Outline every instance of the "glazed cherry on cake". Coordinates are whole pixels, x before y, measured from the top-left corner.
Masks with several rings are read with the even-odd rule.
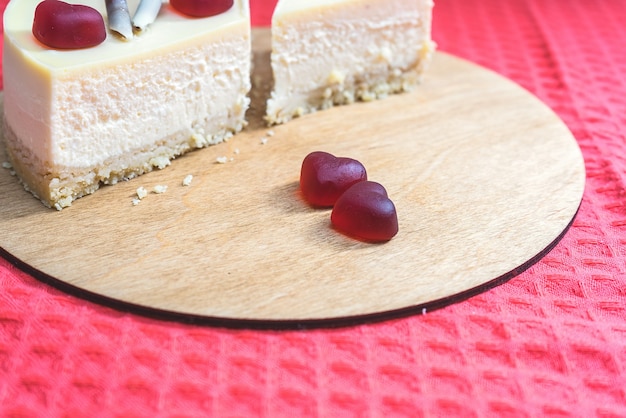
[[[35,9],[32,32],[37,40],[48,47],[59,49],[78,49],[91,47],[101,44],[106,39],[106,29],[102,15],[94,8],[79,4],[71,4],[58,0],[44,0]]]
[[[234,4],[234,0],[170,0],[170,5],[178,11],[186,15],[194,17],[208,17],[217,15],[225,12],[231,8]]]

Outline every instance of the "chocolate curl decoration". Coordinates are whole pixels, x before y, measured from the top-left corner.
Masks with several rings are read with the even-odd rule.
[[[154,22],[162,6],[162,0],[141,0],[135,13],[133,17],[133,25],[135,30],[139,32],[144,31],[148,26]]]
[[[105,0],[108,18],[109,29],[117,33],[125,39],[129,40],[133,38],[133,32],[131,19],[128,6],[126,0]]]

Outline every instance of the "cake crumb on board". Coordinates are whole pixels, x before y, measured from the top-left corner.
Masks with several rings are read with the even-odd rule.
[[[155,187],[154,185],[153,192],[156,194],[161,194],[166,192],[168,188],[168,186],[166,185],[156,185]]]
[[[137,198],[140,200],[144,198],[148,195],[148,191],[142,186],[141,186],[136,189]]]

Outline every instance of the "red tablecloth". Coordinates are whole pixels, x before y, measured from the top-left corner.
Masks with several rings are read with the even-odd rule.
[[[552,252],[526,272],[499,287],[461,303],[425,315],[341,329],[298,332],[233,331],[158,321],[120,312],[72,297],[41,283],[0,259],[0,417],[84,416],[269,417],[317,416],[336,417],[446,416],[479,417],[626,417],[626,406],[626,66],[626,1],[614,0],[439,0],[435,7],[434,36],[441,49],[488,67],[518,82],[552,107],[574,133],[584,154],[588,178],[583,203],[573,227]],[[251,1],[256,24],[268,23],[273,0]]]

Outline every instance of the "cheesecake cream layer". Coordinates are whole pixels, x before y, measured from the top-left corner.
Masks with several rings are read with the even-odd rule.
[[[251,46],[248,0],[237,0],[230,10],[218,16],[198,19],[182,16],[165,3],[155,22],[144,33],[127,42],[110,33],[104,43],[92,48],[77,50],[56,50],[44,47],[36,41],[31,32],[34,10],[40,0],[13,0],[7,7],[4,16],[4,113],[7,148],[20,177],[27,187],[48,205],[59,208],[69,205],[73,199],[94,191],[100,183],[113,183],[169,164],[169,160],[187,151],[220,142],[242,129],[245,124],[244,116],[249,104]],[[80,0],[76,2],[96,8],[106,17],[105,0]],[[131,15],[139,0],[128,0]]]
[[[274,89],[267,105],[267,119],[270,124],[284,123],[297,116],[338,105],[351,103],[358,100],[367,101],[385,97],[390,94],[409,90],[419,83],[435,49],[431,36],[432,0],[320,0],[313,2],[305,0],[280,0],[273,15],[272,24],[272,68],[274,76]]]

